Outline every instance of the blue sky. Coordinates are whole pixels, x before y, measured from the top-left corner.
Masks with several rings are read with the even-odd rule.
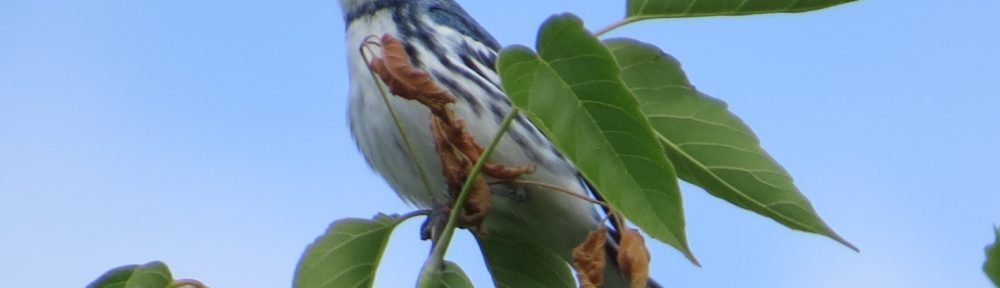
[[[344,26],[336,1],[4,1],[0,13],[0,272],[9,287],[79,287],[114,266],[163,259],[179,277],[199,279],[215,287],[289,287],[299,253],[335,219],[411,211],[364,163],[347,131]],[[687,186],[683,187],[691,246],[704,266],[697,269],[665,245],[653,245],[652,275],[671,287],[990,287],[981,270],[984,246],[993,239],[991,224],[1000,223],[1000,190],[993,181],[1000,176],[1000,80],[999,2],[983,0],[927,1],[884,0],[860,2],[809,14],[648,21],[614,31],[610,37],[632,37],[653,43],[679,59],[698,89],[722,99],[758,133],[766,149],[787,168],[827,222],[863,251],[858,254],[822,237],[795,232]],[[613,1],[517,1],[465,2],[467,10],[504,44],[533,44],[538,25],[551,14],[567,11],[579,14],[593,30],[621,17],[624,5]],[[429,245],[416,240],[417,221],[403,225],[389,246],[377,287],[411,286]],[[490,287],[476,247],[463,232],[447,257],[460,263],[481,287]]]

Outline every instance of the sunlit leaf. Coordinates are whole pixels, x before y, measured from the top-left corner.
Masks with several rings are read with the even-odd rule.
[[[86,286],[88,288],[120,288],[125,287],[125,285],[136,270],[142,266],[132,264],[134,265],[127,265],[114,268],[106,272],[97,279]]]
[[[992,280],[995,286],[1000,287],[1000,228],[995,228],[996,237],[994,243],[986,248],[986,260],[983,268],[988,277]]]
[[[168,287],[174,282],[169,268],[162,262],[158,261],[153,261],[139,267],[134,271],[125,284],[124,288],[163,288]]]
[[[563,258],[551,251],[540,249],[530,243],[512,240],[496,234],[483,237],[476,237],[494,281],[495,287],[510,288],[540,288],[557,287],[571,288],[576,286],[572,273]]]
[[[855,1],[856,0],[629,0],[627,4],[627,19],[636,20],[658,18],[735,15],[742,15],[768,13],[785,13],[810,11]]]
[[[826,235],[848,246],[854,248],[828,227],[815,211],[807,199],[799,192],[788,173],[762,149],[756,136],[740,119],[728,111],[725,103],[697,92],[689,82],[677,61],[654,46],[629,39],[613,39],[606,42],[621,66],[624,82],[639,100],[643,113],[649,120],[681,179],[701,187],[710,193],[735,205],[758,213],[794,229]]]
[[[161,288],[174,287],[174,280],[167,265],[159,261],[153,261],[143,265],[126,265],[114,268],[106,272],[97,279],[85,287],[89,288]]]
[[[651,236],[678,249],[694,262],[685,237],[683,210],[675,173],[647,120],[643,117],[636,99],[620,80],[620,70],[609,50],[596,38],[583,28],[581,20],[571,15],[553,16],[544,23],[537,42],[538,54],[525,47],[513,47],[503,50],[497,63],[504,89],[516,107],[525,112],[533,121],[594,185],[605,200]]]
[[[401,221],[398,217],[379,214],[371,220],[365,219],[343,219],[332,223],[325,234],[321,236],[306,249],[297,266],[294,279],[294,287],[304,288],[325,287],[372,287],[376,270],[381,257],[393,230]]]

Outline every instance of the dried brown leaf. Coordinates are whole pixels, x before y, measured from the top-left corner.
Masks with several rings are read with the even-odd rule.
[[[469,166],[467,161],[454,153],[454,148],[442,129],[442,124],[440,119],[435,117],[431,117],[431,131],[435,143],[435,147],[441,163],[443,174],[445,177],[447,187],[454,197],[463,184],[464,179],[460,178],[462,174],[466,174]]]
[[[593,288],[600,287],[603,282],[603,270],[606,264],[604,247],[606,242],[606,228],[602,226],[597,230],[590,232],[584,241],[572,250],[573,266],[577,273],[581,288]]]
[[[471,162],[467,160],[461,155],[456,153],[453,145],[444,134],[442,120],[436,117],[431,118],[431,128],[436,148],[441,164],[447,187],[452,199],[457,199],[459,193],[471,170]],[[480,234],[485,234],[482,224],[489,210],[491,196],[486,180],[481,176],[477,176],[471,181],[475,181],[468,197],[465,202],[459,218],[458,226],[464,228],[472,228]]]
[[[475,161],[481,157],[484,152],[483,147],[477,144],[473,136],[467,131],[465,123],[455,115],[448,105],[455,102],[455,97],[446,90],[437,85],[429,73],[414,67],[402,41],[386,33],[380,40],[382,55],[371,60],[369,67],[388,87],[391,93],[402,98],[417,101],[430,109],[432,116],[431,127],[437,152],[439,156],[448,189],[452,199],[456,199]],[[459,227],[475,229],[482,234],[482,224],[490,205],[490,194],[488,184],[482,176],[478,176],[473,179],[474,183],[459,219]],[[484,174],[500,179],[513,179],[521,175],[535,171],[533,166],[509,166],[488,162],[483,167]]]
[[[383,57],[374,59],[369,65],[373,70],[387,85],[392,93],[404,98],[419,101],[429,108],[437,115],[447,110],[445,106],[456,101],[449,93],[436,84],[428,73],[412,66],[411,60],[402,42],[386,33],[381,39]]]
[[[441,125],[450,143],[456,147],[469,159],[478,159],[484,151],[467,131],[463,121],[457,118],[452,110],[447,108],[447,105],[455,102],[455,98],[434,82],[429,74],[412,66],[411,61],[402,42],[388,34],[384,34],[380,40],[383,54],[381,58],[377,57],[369,64],[371,68],[389,88],[390,92],[403,98],[418,101],[430,109],[432,113],[448,125]],[[521,175],[533,172],[534,166],[509,166],[493,163],[486,163],[483,169],[483,173],[499,179],[513,179]]]
[[[630,287],[635,288],[643,288],[647,286],[649,275],[649,267],[650,255],[645,245],[643,237],[634,229],[622,229],[621,234],[621,239],[619,243],[619,252],[617,257],[617,261],[622,271],[630,281]]]
[[[488,162],[483,167],[483,173],[498,179],[514,179],[522,175],[532,173],[535,169],[535,165],[524,165],[512,166]]]
[[[486,231],[483,225],[485,218],[489,212],[491,195],[488,184],[482,176],[478,176],[473,179],[474,183],[470,194],[463,205],[463,212],[460,216],[459,221],[459,227],[465,227],[474,229],[480,235],[485,235]]]
[[[464,121],[455,118],[450,109],[447,109],[446,118],[443,119],[445,123],[451,123],[446,128],[449,140],[454,145],[469,159],[479,159],[484,152],[484,148],[476,143],[472,136],[465,128]],[[509,166],[495,163],[488,161],[483,167],[483,173],[498,179],[514,179],[524,174],[533,172],[535,168],[531,165],[515,166]]]

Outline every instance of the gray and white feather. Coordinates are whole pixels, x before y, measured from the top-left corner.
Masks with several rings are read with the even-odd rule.
[[[429,127],[430,113],[427,108],[415,102],[396,97],[384,99],[359,49],[369,37],[387,34],[401,40],[415,67],[426,70],[435,82],[457,98],[452,107],[458,117],[466,122],[469,131],[480,145],[488,144],[497,132],[502,120],[511,110],[511,103],[500,87],[495,64],[501,45],[452,0],[340,0],[347,25],[347,47],[351,82],[349,94],[349,117],[352,134],[367,161],[403,199],[423,208],[437,208],[447,203],[448,195]],[[588,232],[601,225],[596,209],[592,204],[564,194],[545,190],[536,186],[508,185],[491,185],[494,196],[485,225],[489,233],[533,243],[541,248],[551,250],[569,261],[571,249],[582,241]],[[566,160],[543,134],[524,117],[517,117],[490,159],[494,162],[507,165],[534,164],[537,170],[520,178],[549,184],[583,195],[589,194],[588,187],[573,165]],[[613,265],[609,265],[606,288],[625,284]],[[414,151],[413,156],[408,152],[407,144],[389,111],[388,104],[393,107]]]

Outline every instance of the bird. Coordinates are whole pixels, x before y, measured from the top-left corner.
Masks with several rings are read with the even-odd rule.
[[[371,57],[377,57],[378,51],[362,49],[372,38],[388,35],[402,42],[413,67],[425,71],[435,83],[454,96],[455,102],[450,106],[456,116],[464,121],[470,134],[479,145],[485,146],[495,137],[505,116],[513,110],[511,102],[502,89],[496,64],[501,45],[454,0],[339,0],[346,24],[346,47],[350,80],[348,102],[348,120],[352,136],[367,162],[404,201],[421,208],[440,208],[450,200],[430,127],[430,110],[419,103],[399,97],[384,97],[385,89],[370,69]],[[523,182],[490,183],[491,208],[484,224],[488,237],[503,237],[553,253],[571,263],[571,250],[585,239],[590,232],[604,226],[601,210],[592,203],[550,189],[556,187],[580,196],[597,195],[593,188],[573,165],[528,118],[518,115],[513,120],[489,161],[511,165],[533,165],[534,171],[519,177]],[[604,273],[604,287],[628,287],[628,281],[613,261],[608,261]],[[607,230],[606,259],[615,259],[617,232],[612,228]],[[655,281],[649,280],[649,287],[658,287]],[[546,185],[526,185],[530,182]]]

